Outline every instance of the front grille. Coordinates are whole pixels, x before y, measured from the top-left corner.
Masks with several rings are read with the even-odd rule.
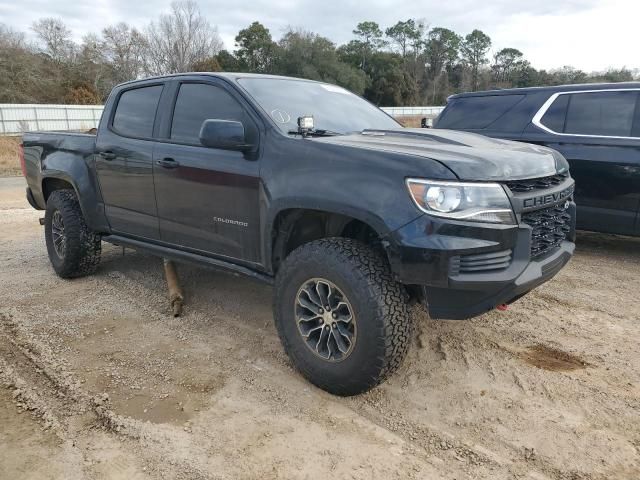
[[[522,222],[527,224],[532,227],[531,246],[531,257],[534,258],[547,254],[559,247],[566,238],[571,229],[571,216],[563,204],[534,211],[528,212],[522,214]]]
[[[512,255],[512,249],[503,251],[459,256],[451,257],[450,272],[453,276],[462,273],[474,273],[490,271],[502,270],[508,267],[511,261]]]
[[[515,193],[531,192],[534,191],[547,189],[559,185],[565,181],[568,176],[568,172],[564,172],[556,175],[534,179],[517,180],[506,182],[506,184],[511,191]]]

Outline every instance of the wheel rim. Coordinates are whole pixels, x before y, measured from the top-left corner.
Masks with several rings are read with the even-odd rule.
[[[66,240],[65,229],[62,214],[57,209],[53,214],[51,227],[53,246],[56,253],[62,259],[64,256],[66,245]]]
[[[356,321],[351,304],[344,293],[333,282],[320,278],[313,278],[302,285],[298,291],[295,304],[295,314],[298,330],[305,344],[314,354],[327,361],[336,362],[344,360],[352,353],[356,340]]]

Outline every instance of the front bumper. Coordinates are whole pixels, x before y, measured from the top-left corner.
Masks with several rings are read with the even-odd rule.
[[[418,288],[431,317],[443,319],[467,319],[487,312],[504,303],[511,303],[536,287],[549,280],[564,267],[573,254],[575,247],[575,205],[572,201],[568,207],[572,220],[571,229],[562,243],[555,250],[531,260],[531,238],[532,228],[526,224],[508,226],[448,221],[424,215],[392,234],[387,250],[392,269],[398,281]],[[511,250],[511,256],[508,266],[492,270],[462,273],[455,268],[456,260],[465,255],[489,254]]]
[[[431,318],[452,319],[468,319],[494,309],[498,305],[511,303],[517,300],[533,289],[549,280],[563,268],[573,255],[575,244],[571,242],[563,242],[561,246],[553,253],[541,260],[530,262],[521,274],[512,279],[489,281],[480,284],[476,281],[460,280],[452,280],[451,288],[444,289],[437,287],[423,286],[426,303]]]

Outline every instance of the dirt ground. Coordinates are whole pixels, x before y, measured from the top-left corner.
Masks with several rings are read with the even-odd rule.
[[[640,479],[640,240],[581,233],[575,258],[556,278],[513,305],[507,312],[492,312],[471,321],[432,321],[416,310],[418,332],[405,365],[388,382],[365,395],[349,398],[334,397],[306,383],[292,368],[278,342],[270,311],[271,288],[247,279],[186,266],[178,267],[188,297],[184,318],[171,318],[159,259],[104,244],[102,265],[93,277],[68,281],[57,278],[49,265],[37,213],[25,204],[23,178],[0,179],[0,479],[314,479],[318,478],[357,479]]]
[[[20,137],[8,136],[0,136],[0,177],[5,176],[12,176],[21,175],[21,171],[18,154],[18,150],[20,142]]]

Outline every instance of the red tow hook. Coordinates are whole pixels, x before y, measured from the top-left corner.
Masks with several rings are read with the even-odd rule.
[[[509,306],[506,304],[501,304],[497,306],[496,309],[500,311],[504,311],[508,310]]]

